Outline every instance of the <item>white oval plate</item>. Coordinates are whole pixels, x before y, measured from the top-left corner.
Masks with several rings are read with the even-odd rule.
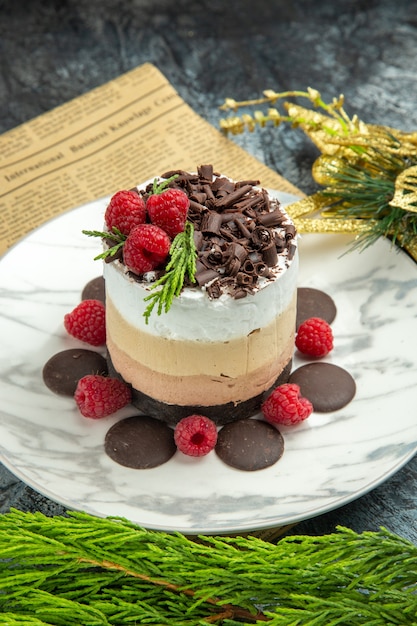
[[[147,528],[193,534],[222,534],[277,527],[306,519],[338,507],[373,489],[402,467],[417,452],[417,423],[415,412],[417,397],[417,354],[414,341],[417,315],[417,267],[412,260],[382,240],[361,253],[347,251],[351,238],[337,235],[303,235],[299,241],[301,264],[299,285],[320,288],[333,297],[339,310],[333,325],[335,349],[326,361],[345,367],[357,381],[356,398],[342,410],[328,414],[313,414],[305,423],[293,428],[282,428],[286,450],[281,460],[272,467],[256,472],[242,472],[223,465],[214,452],[197,460],[177,452],[167,464],[151,470],[132,470],[115,464],[103,451],[104,434],[115,421],[137,412],[129,407],[104,420],[87,420],[80,415],[72,399],[53,395],[42,382],[42,367],[56,351],[83,345],[67,336],[62,323],[64,314],[74,308],[87,281],[101,273],[101,263],[93,260],[100,243],[83,235],[80,230],[101,228],[107,198],[73,210],[43,225],[10,250],[0,262],[0,345],[2,354],[0,373],[0,459],[9,470],[35,490],[71,509],[82,510],[97,516],[122,516]],[[289,198],[278,193],[284,204]],[[303,364],[295,358],[294,367]]]

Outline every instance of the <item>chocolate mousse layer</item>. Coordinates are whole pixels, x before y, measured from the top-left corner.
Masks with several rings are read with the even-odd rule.
[[[212,404],[208,406],[196,405],[187,405],[169,404],[157,400],[132,387],[132,404],[141,411],[146,414],[172,425],[176,424],[183,418],[192,414],[202,414],[211,419],[219,426],[254,415],[258,412],[263,401],[275,387],[288,381],[291,372],[292,364],[292,359],[290,359],[271,387],[266,391],[239,403],[230,402],[222,404]],[[122,378],[114,368],[110,356],[107,355],[108,365],[110,375]]]

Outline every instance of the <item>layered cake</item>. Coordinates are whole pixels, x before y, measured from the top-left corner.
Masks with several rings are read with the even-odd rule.
[[[158,311],[156,306],[149,315],[149,296],[155,292],[155,283],[166,271],[164,263],[140,274],[128,267],[122,246],[116,255],[108,255],[104,267],[106,294],[106,325],[109,371],[131,385],[134,405],[143,412],[173,425],[188,414],[199,413],[211,418],[218,425],[251,416],[259,410],[262,401],[275,386],[287,381],[290,374],[295,337],[298,257],[295,228],[284,209],[255,181],[236,181],[213,171],[212,165],[198,167],[196,174],[182,171],[169,172],[130,191],[138,194],[147,206],[157,184],[185,192],[188,204],[185,224],[192,225],[196,264],[193,281],[185,274],[179,294],[172,299],[169,310]],[[146,222],[151,222],[148,212]]]

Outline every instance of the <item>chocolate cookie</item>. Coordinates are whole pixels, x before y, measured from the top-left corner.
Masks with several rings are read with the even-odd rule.
[[[219,432],[215,450],[220,459],[228,465],[241,470],[250,471],[259,470],[270,466],[277,462],[284,452],[284,441],[280,432],[273,426],[266,422],[255,419],[244,419],[225,425]]]
[[[83,289],[81,296],[81,300],[95,299],[105,303],[105,282],[103,276],[98,276],[87,283]]]
[[[336,306],[332,298],[327,294],[319,289],[304,287],[297,288],[297,307],[296,328],[298,328],[302,322],[312,317],[318,317],[325,320],[330,324],[332,323],[336,316],[337,311]]]
[[[306,397],[312,404],[316,412],[329,412],[338,410],[347,405],[354,398],[356,391],[356,385],[354,380],[350,374],[342,368],[333,364],[318,362],[320,363],[311,363],[301,366],[292,373],[288,382],[299,385],[302,396]]]
[[[94,351],[85,349],[69,349],[60,352],[51,357],[44,366],[42,374],[45,385],[53,392],[62,395],[73,396],[78,382],[83,377],[90,374],[98,374],[106,376],[108,372],[106,359],[100,354]]]
[[[107,433],[105,439],[105,452],[113,460],[121,465],[135,469],[146,469],[156,467],[165,463],[173,456],[177,449],[174,439],[174,430],[164,423],[152,417],[139,415],[123,419],[112,426]]]

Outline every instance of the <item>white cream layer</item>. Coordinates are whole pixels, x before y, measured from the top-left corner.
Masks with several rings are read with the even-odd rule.
[[[121,317],[132,327],[155,336],[168,339],[209,342],[226,341],[248,335],[271,324],[274,319],[286,310],[292,300],[296,290],[298,267],[298,255],[297,252],[287,268],[279,266],[273,270],[275,274],[274,279],[261,279],[256,293],[237,300],[224,293],[220,298],[211,300],[203,289],[195,288],[185,288],[179,297],[175,298],[169,311],[158,316],[155,308],[147,325],[143,314],[147,306],[144,299],[150,292],[150,284],[136,281],[127,274],[125,266],[117,261],[103,265],[106,284],[106,293],[117,309]]]

